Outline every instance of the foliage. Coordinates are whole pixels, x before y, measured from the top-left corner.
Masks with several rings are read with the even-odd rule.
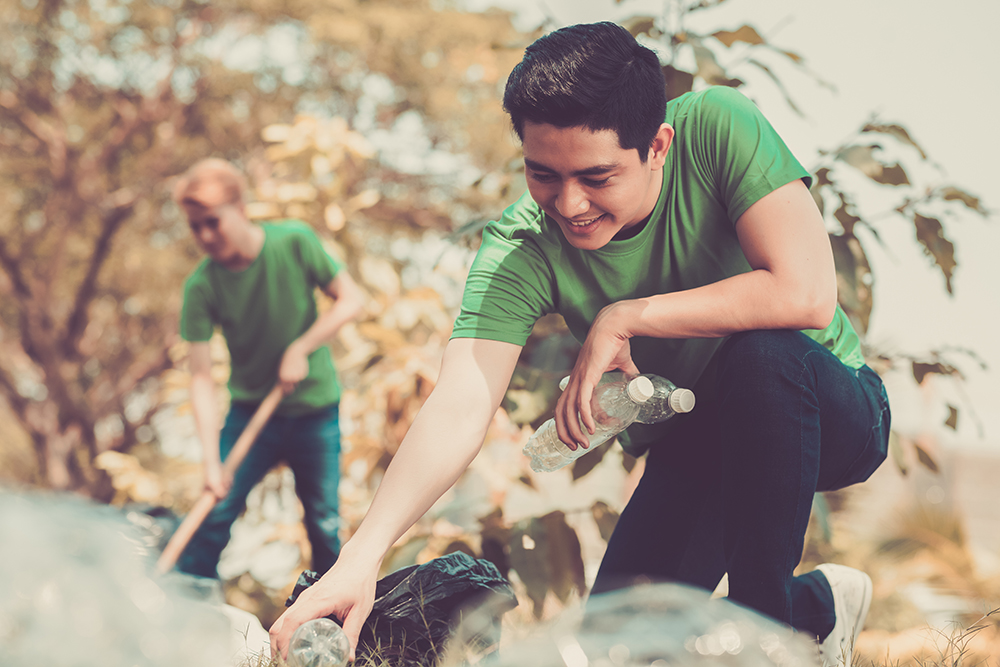
[[[352,122],[382,133],[414,114],[436,124],[425,141],[505,164],[513,148],[503,143],[499,111],[493,103],[496,81],[523,45],[502,16],[431,12],[425,2],[253,3],[206,4],[189,0],[147,3],[2,0],[0,4],[0,145],[6,157],[0,167],[0,277],[2,341],[0,390],[30,440],[37,465],[37,483],[108,497],[106,478],[93,462],[102,450],[126,448],[151,436],[148,424],[157,402],[158,375],[174,363],[167,350],[175,337],[181,283],[198,258],[181,218],[165,206],[165,180],[207,154],[230,158],[255,173],[264,209],[318,221],[317,205],[333,233],[362,208],[371,208],[392,227],[447,227],[450,218],[441,203],[453,193],[421,176],[425,165],[407,169],[370,161],[374,153],[345,128]],[[294,140],[317,130],[327,143],[308,154]],[[313,189],[289,176],[305,165],[326,186]],[[324,120],[293,117],[305,109],[314,109]]]
[[[341,331],[335,350],[345,387],[340,414],[356,427],[345,436],[343,511],[348,536],[358,524],[387,465],[436,378],[438,362],[455,314],[476,231],[524,188],[517,153],[498,100],[503,79],[535,35],[518,34],[504,13],[464,14],[425,0],[227,1],[0,0],[0,150],[0,388],[13,416],[29,437],[39,486],[75,489],[107,499],[177,500],[193,496],[149,475],[155,465],[139,446],[156,436],[148,424],[160,404],[183,404],[185,346],[175,340],[182,282],[199,258],[179,211],[167,202],[170,179],[202,156],[224,156],[248,171],[253,191],[248,210],[254,218],[297,217],[311,223],[371,297],[363,318]],[[946,218],[965,211],[987,213],[980,200],[953,184],[924,183],[929,158],[901,124],[870,119],[849,140],[819,156],[812,190],[831,228],[842,305],[863,334],[872,310],[872,273],[865,252],[887,220],[910,224],[949,292],[956,264]],[[514,572],[538,617],[549,599],[565,603],[585,590],[586,543],[606,541],[617,518],[615,498],[594,498],[576,507],[510,521],[499,508],[514,493],[547,494],[546,484],[519,460],[498,454],[473,471],[487,499],[475,525],[455,526],[438,512],[416,526],[386,559],[387,567],[461,549],[490,559],[505,573]],[[781,81],[784,66],[805,70],[803,57],[773,45],[751,25],[701,34],[685,28],[685,17],[723,1],[673,2],[672,26],[653,16],[638,16],[623,22],[633,33],[660,46],[670,97],[707,85],[743,86],[742,67],[763,72],[794,109],[796,103]],[[517,452],[531,430],[551,415],[558,379],[571,367],[577,347],[558,316],[536,324],[483,452]],[[641,474],[641,463],[608,446],[578,460],[569,474],[578,489],[611,464],[620,476]],[[928,374],[960,372],[944,351],[933,359],[907,359],[918,382]],[[885,201],[884,189],[893,197],[882,214],[864,203]],[[216,356],[218,377],[226,375],[224,354]],[[7,449],[15,437],[8,428],[0,443]]]
[[[952,278],[957,265],[953,243],[947,238],[944,220],[970,212],[986,217],[989,213],[979,198],[952,183],[941,182],[928,155],[902,124],[872,117],[839,146],[819,153],[810,190],[827,223],[836,264],[839,302],[864,340],[873,308],[874,277],[865,249],[880,241],[879,226],[903,222],[911,225],[924,253],[942,275],[947,293],[953,294]],[[702,34],[686,28],[692,14],[720,4],[726,0],[664,0],[672,23],[669,30],[663,25],[666,20],[643,14],[621,22],[638,38],[651,39],[665,56],[664,70],[669,98],[709,85],[744,87],[743,73],[758,69],[780,92],[791,109],[802,114],[781,80],[782,72],[792,68],[812,76],[821,86],[832,87],[807,70],[803,56],[770,43],[752,24]],[[874,365],[890,366],[896,363],[910,363],[918,384],[930,372],[962,377],[953,360],[954,349],[933,351],[929,359],[898,355],[888,356],[870,348],[866,350]],[[948,405],[950,414],[945,425],[956,429],[958,408]],[[972,351],[960,350],[975,362],[982,363]],[[935,469],[936,464],[922,456],[920,461]]]

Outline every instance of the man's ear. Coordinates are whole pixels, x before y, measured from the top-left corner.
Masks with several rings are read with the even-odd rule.
[[[667,154],[674,137],[674,130],[671,125],[662,122],[649,148],[648,161],[653,169],[661,169],[665,163]]]

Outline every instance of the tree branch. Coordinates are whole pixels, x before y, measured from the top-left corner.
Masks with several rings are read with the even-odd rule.
[[[33,298],[33,292],[28,283],[21,269],[18,259],[10,254],[4,238],[0,235],[0,265],[8,276],[20,300],[25,301],[29,300]]]
[[[99,273],[110,251],[113,239],[123,222],[129,218],[133,210],[137,195],[128,191],[121,190],[111,195],[112,199],[117,199],[113,207],[107,210],[103,216],[101,233],[95,243],[86,273],[77,290],[72,311],[66,322],[66,326],[62,342],[62,348],[67,357],[73,358],[78,355],[77,346],[86,328],[88,320],[87,310],[96,293],[96,284]]]

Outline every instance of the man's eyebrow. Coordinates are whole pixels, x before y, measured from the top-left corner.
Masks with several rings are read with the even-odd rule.
[[[611,163],[607,164],[597,165],[572,172],[570,176],[590,176],[601,175],[617,169],[620,165],[617,163]],[[534,161],[528,158],[524,158],[524,162],[527,167],[533,171],[556,173],[556,171],[540,163]]]

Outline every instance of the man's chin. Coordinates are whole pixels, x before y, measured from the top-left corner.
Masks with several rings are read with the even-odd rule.
[[[607,230],[601,229],[595,229],[593,234],[581,234],[568,231],[565,226],[560,226],[563,235],[572,247],[583,250],[594,250],[602,248],[610,241],[613,236],[607,233]]]

